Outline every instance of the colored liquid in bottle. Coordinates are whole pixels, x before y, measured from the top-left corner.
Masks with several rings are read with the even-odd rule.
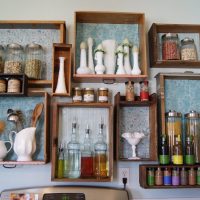
[[[95,176],[98,177],[107,177],[107,158],[106,154],[96,154],[95,157]]]
[[[93,157],[81,157],[81,177],[89,177],[93,176]]]

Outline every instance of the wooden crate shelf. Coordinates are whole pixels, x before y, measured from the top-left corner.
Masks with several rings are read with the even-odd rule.
[[[54,120],[52,132],[52,159],[51,178],[53,181],[68,182],[111,182],[113,175],[113,132],[112,128],[113,120],[112,122],[113,114],[113,109],[111,104],[91,103],[67,103],[55,102],[53,105],[53,116]],[[80,143],[82,144],[84,140],[84,131],[88,124],[91,131],[92,143],[94,144],[97,138],[96,135],[98,132],[98,125],[101,120],[102,116],[105,126],[104,131],[105,140],[108,146],[108,150],[107,154],[108,160],[108,176],[104,178],[100,179],[95,177],[85,178],[77,178],[73,179],[69,178],[58,178],[56,173],[57,167],[56,165],[57,161],[57,155],[59,144],[64,141],[66,145],[70,141],[71,137],[71,124],[75,118],[77,118],[77,122],[79,129],[79,137],[77,137]]]
[[[199,68],[200,66],[200,51],[199,46],[200,36],[199,38],[200,30],[200,25],[184,24],[161,24],[153,23],[148,33],[149,45],[150,67],[165,68]],[[199,57],[197,61],[193,61],[173,60],[162,60],[161,51],[161,35],[166,33],[177,33],[179,36],[180,40],[184,38],[185,37],[192,37],[195,41],[195,45],[196,43],[198,57]]]
[[[146,55],[146,47],[145,24],[145,15],[142,13],[134,13],[112,12],[101,12],[83,11],[75,12],[75,48],[74,59],[73,80],[76,82],[102,82],[107,83],[124,82],[130,80],[134,80],[138,82],[147,78],[148,74]],[[92,74],[77,74],[76,71],[79,66],[80,62],[80,42],[85,41],[90,37],[92,37],[94,41],[94,48],[100,43],[104,40],[109,39],[116,39],[117,43],[121,43],[127,37],[133,44],[138,45],[140,60],[140,68],[142,72],[141,75],[128,75],[104,74],[100,75]],[[99,34],[100,30],[103,34]],[[112,37],[108,35],[112,33]],[[108,26],[110,28],[104,28]],[[117,28],[119,30],[114,30]]]
[[[157,99],[156,94],[150,95],[150,100],[146,102],[138,101],[134,101],[130,102],[126,101],[124,96],[120,96],[120,92],[115,95],[115,107],[114,111],[115,121],[115,134],[116,148],[115,146],[116,159],[120,161],[150,161],[157,160]],[[138,156],[141,159],[129,159],[132,150],[130,145],[120,136],[124,132],[145,132],[145,137],[142,142],[137,145],[138,149]],[[141,123],[138,122],[141,121]]]

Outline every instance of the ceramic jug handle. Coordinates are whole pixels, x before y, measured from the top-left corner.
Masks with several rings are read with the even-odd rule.
[[[10,141],[4,141],[4,143],[9,143],[10,145],[10,147],[7,151],[8,154],[9,152],[12,148],[13,147],[13,143]]]

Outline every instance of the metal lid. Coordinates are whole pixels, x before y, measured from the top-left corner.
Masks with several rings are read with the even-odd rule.
[[[185,117],[188,118],[200,118],[200,113],[197,112],[193,110],[191,111],[190,112],[190,113],[185,114]]]
[[[8,43],[7,48],[17,50],[23,50],[23,47],[20,45],[16,43],[12,43],[10,44],[9,45]]]
[[[134,82],[132,81],[126,81],[125,84],[132,83],[130,84],[134,84]]]
[[[104,92],[104,90],[108,91],[108,88],[105,88],[101,87],[103,88],[98,88],[98,90],[103,90]]]
[[[183,115],[181,113],[177,112],[174,110],[169,110],[169,112],[166,112],[165,115],[167,117],[180,117]]]
[[[162,39],[169,38],[178,38],[178,34],[176,33],[167,33],[163,35],[162,34]]]
[[[185,44],[183,43],[194,43],[194,39],[186,37],[187,38],[182,39],[181,42],[181,43]]]
[[[81,90],[81,88],[79,87],[76,87],[72,89],[76,90]]]
[[[94,88],[85,88],[83,89],[88,91],[89,90],[94,90]]]
[[[42,46],[38,44],[33,42],[34,43],[27,44],[26,47],[28,49],[42,49]]]

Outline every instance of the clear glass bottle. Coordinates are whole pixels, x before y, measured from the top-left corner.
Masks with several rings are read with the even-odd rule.
[[[167,135],[162,135],[161,138],[161,143],[159,151],[159,161],[161,165],[166,165],[170,163],[169,152],[169,148],[167,139]]]
[[[193,143],[192,136],[187,136],[186,138],[185,153],[185,164],[192,165],[195,163],[194,152]]]
[[[164,171],[163,184],[166,185],[171,185],[172,183],[171,170],[167,168],[166,167]]]
[[[184,168],[186,167],[182,167],[181,171],[180,172],[180,184],[183,185],[187,185],[188,183],[188,173],[186,169]]]
[[[107,145],[105,141],[104,142],[104,138],[103,131],[104,125],[105,124],[101,123],[99,125],[99,131],[97,141],[94,145],[95,154],[94,169],[94,175],[98,178],[104,178],[108,176],[107,165]]]
[[[174,165],[179,165],[183,164],[183,156],[182,145],[180,135],[179,135],[175,137],[175,145],[173,147],[173,154],[172,161]]]
[[[81,165],[80,148],[80,143],[77,141],[76,136],[76,128],[77,126],[76,122],[73,122],[72,124],[72,128],[71,141],[67,144],[68,158],[68,169],[67,175],[68,173],[68,178],[79,178],[81,173]]]
[[[4,71],[4,57],[5,56],[4,49],[4,48],[1,44],[0,47],[0,73],[3,73]]]
[[[24,60],[24,54],[23,47],[21,45],[14,43],[10,44],[8,44],[6,50],[6,55],[4,67],[4,73],[13,74],[20,74],[24,72],[24,66],[23,68]]]
[[[93,175],[94,170],[93,167],[94,160],[93,156],[92,147],[90,136],[89,134],[90,130],[88,126],[87,125],[87,129],[85,130],[84,147],[83,151],[81,153],[81,177],[85,178],[90,177],[94,176]]]
[[[58,149],[58,153],[57,164],[57,178],[63,178],[63,174],[64,172],[63,168],[64,164],[64,148],[62,144],[61,143]]]
[[[193,60],[193,61],[197,60],[197,51],[196,46],[193,39],[187,37],[181,40],[181,60]]]
[[[44,51],[41,45],[35,43],[31,43],[26,46],[25,51],[26,58],[25,59],[25,73],[29,78],[36,79],[41,79],[41,73],[44,60]]]
[[[191,167],[188,172],[188,184],[191,185],[196,185],[196,170],[192,167]]]
[[[180,60],[180,50],[179,39],[178,34],[174,33],[167,33],[162,36],[162,60]]]

